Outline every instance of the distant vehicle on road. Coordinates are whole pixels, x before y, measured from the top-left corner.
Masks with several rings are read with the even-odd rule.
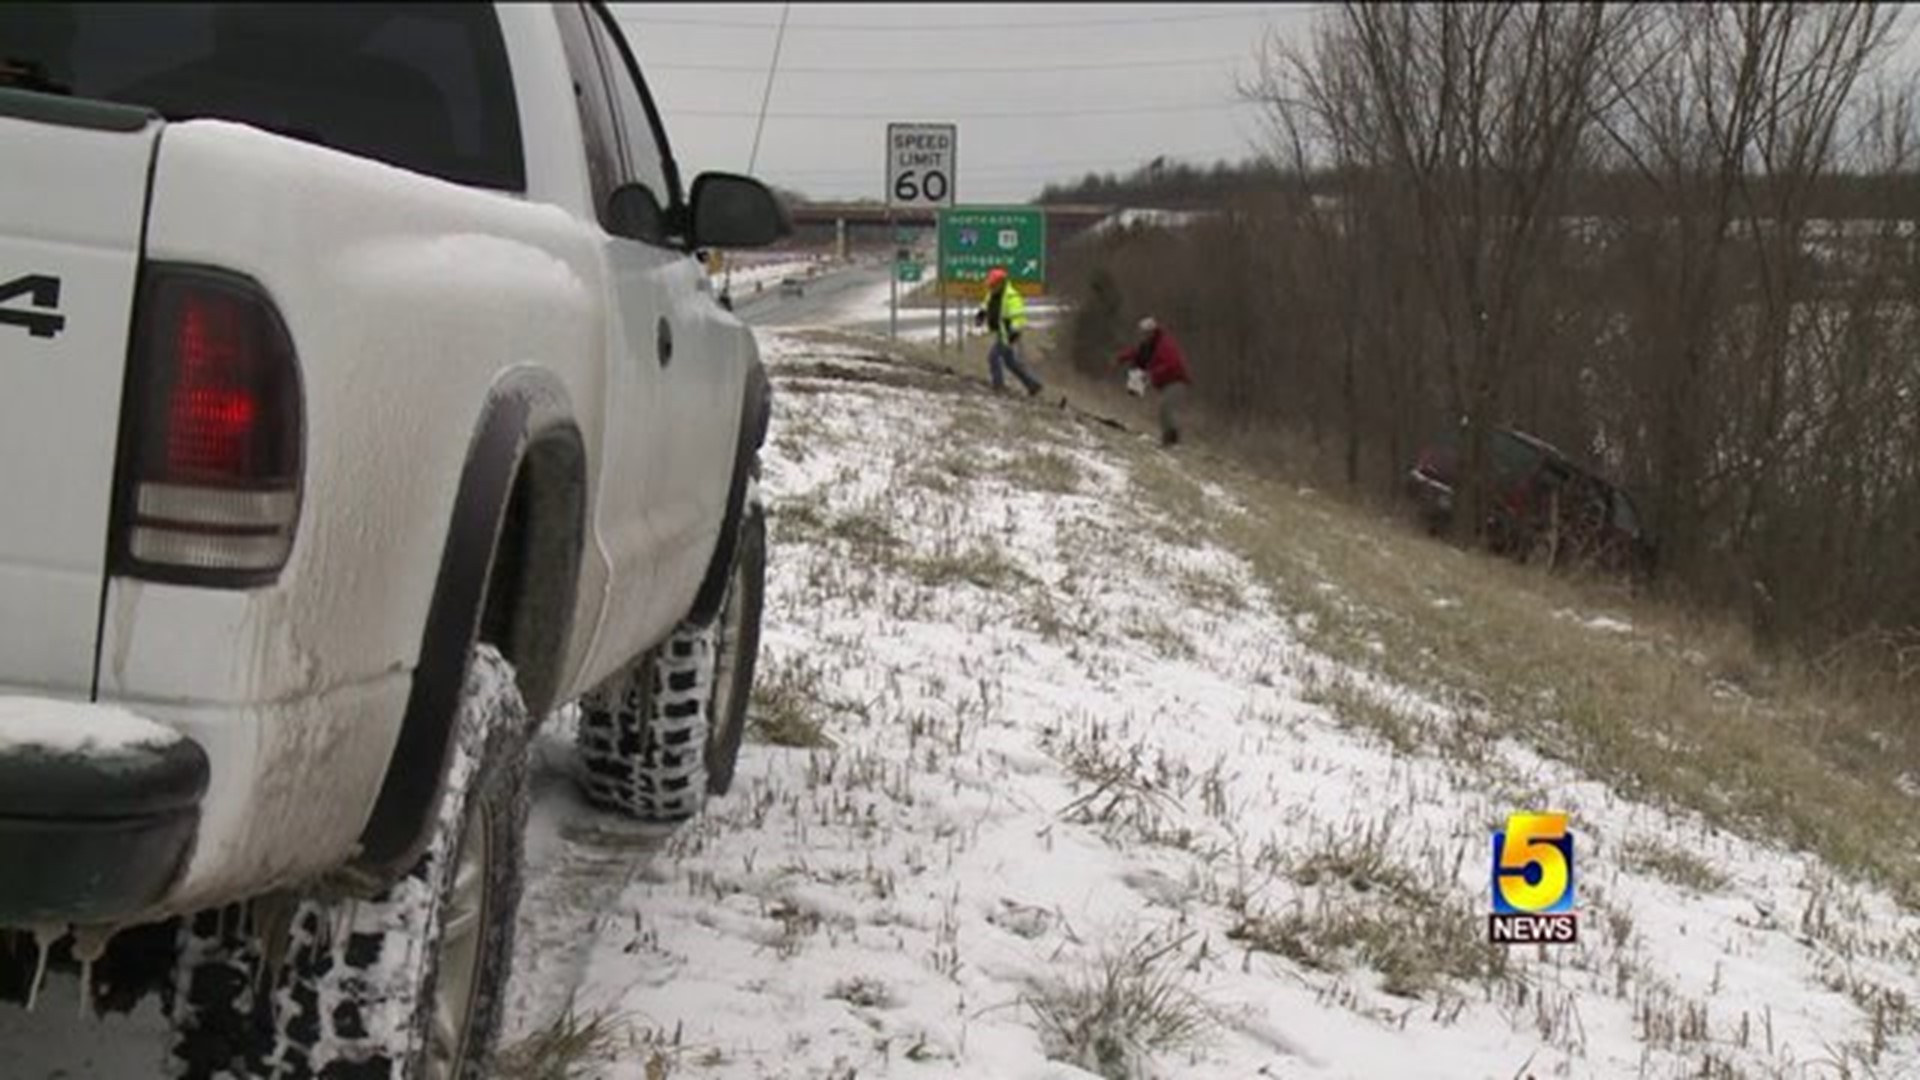
[[[804,282],[799,278],[790,276],[782,279],[780,283],[781,296],[804,297]]]
[[[1629,493],[1576,463],[1552,444],[1524,432],[1502,427],[1488,436],[1493,485],[1484,536],[1491,549],[1522,559],[1545,557],[1552,565],[1577,561],[1642,578],[1651,576],[1658,552]],[[1451,528],[1460,458],[1459,433],[1454,431],[1423,448],[1406,478],[1406,492],[1415,502],[1428,531],[1436,535]]]

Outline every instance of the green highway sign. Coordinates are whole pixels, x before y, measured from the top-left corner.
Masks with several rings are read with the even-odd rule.
[[[1045,210],[1031,207],[964,207],[939,211],[939,273],[943,282],[983,283],[990,269],[1004,267],[1016,285],[1024,290],[1043,290],[1046,278]]]
[[[922,277],[923,265],[918,261],[905,261],[898,264],[898,277],[901,282],[911,283],[918,282]]]

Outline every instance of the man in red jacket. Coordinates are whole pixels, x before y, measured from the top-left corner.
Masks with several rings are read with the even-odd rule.
[[[1180,436],[1178,416],[1185,403],[1190,381],[1184,355],[1171,334],[1149,315],[1139,321],[1138,327],[1141,337],[1137,344],[1121,353],[1116,359],[1116,366],[1128,366],[1143,372],[1147,380],[1159,395],[1158,413],[1163,445],[1172,446],[1178,443]]]

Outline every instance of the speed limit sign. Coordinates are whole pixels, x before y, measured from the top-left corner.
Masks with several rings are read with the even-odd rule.
[[[924,207],[952,207],[955,197],[955,170],[957,162],[957,126],[952,124],[918,123],[889,123],[887,133],[887,202],[889,206]]]

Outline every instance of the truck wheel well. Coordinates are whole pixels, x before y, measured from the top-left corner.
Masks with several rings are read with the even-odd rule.
[[[705,623],[717,615],[731,569],[741,522],[746,511],[746,490],[753,468],[769,426],[771,410],[771,389],[763,366],[757,362],[751,368],[742,404],[734,464],[723,527],[688,618],[696,624]]]
[[[493,559],[478,639],[495,645],[514,666],[521,691],[531,716],[542,716],[555,705],[568,639],[568,620],[574,607],[582,550],[585,498],[583,452],[577,436],[569,429],[543,437],[528,447],[516,476]]]
[[[566,645],[564,622],[576,594],[580,547],[584,532],[584,447],[561,390],[540,373],[510,375],[488,400],[478,423],[456,493],[402,725],[383,783],[344,878],[356,887],[376,889],[394,881],[417,860],[444,786],[451,745],[451,723],[458,707],[468,659],[476,640],[490,640],[529,672],[521,677],[524,698],[544,704],[552,697]]]

